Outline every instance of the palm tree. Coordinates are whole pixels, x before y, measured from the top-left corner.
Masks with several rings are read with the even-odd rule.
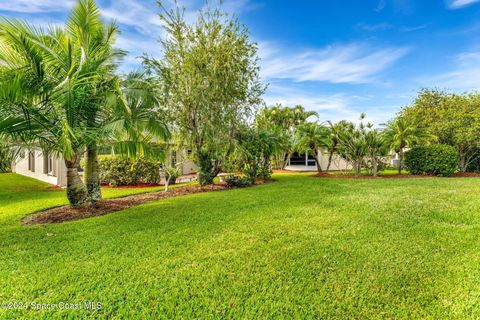
[[[53,27],[46,29],[35,28],[24,22],[13,19],[9,20],[3,19],[0,24],[0,130],[10,135],[29,143],[36,143],[44,149],[63,157],[67,168],[67,196],[71,205],[75,207],[89,205],[95,197],[88,194],[98,189],[98,177],[91,178],[90,172],[95,172],[95,167],[91,170],[87,164],[87,187],[79,177],[78,168],[83,151],[95,146],[98,129],[96,125],[97,113],[105,100],[106,94],[114,80],[115,58],[123,53],[110,48],[119,29],[113,24],[105,25],[93,0],[80,0],[74,7],[67,21],[65,28]],[[95,160],[97,155],[89,149],[87,163]],[[95,186],[90,185],[90,181],[94,181]]]
[[[362,166],[368,151],[366,137],[366,133],[365,126],[361,122],[359,126],[355,126],[354,124],[350,123],[347,128],[340,133],[339,138],[338,152],[340,156],[349,162],[352,163],[356,177],[360,177]]]
[[[324,147],[328,136],[328,131],[326,127],[315,122],[310,123],[306,123],[298,127],[296,135],[296,148],[299,152],[303,152],[307,149],[309,153],[315,160],[316,165],[318,173],[322,172],[322,169],[320,161],[320,148]]]
[[[340,136],[344,130],[348,127],[348,121],[343,120],[336,123],[332,123],[331,121],[327,121],[328,125],[327,127],[328,131],[328,136],[325,142],[325,148],[329,154],[327,166],[326,171],[329,171],[333,158],[334,154],[337,152],[340,138]]]
[[[411,121],[404,117],[400,116],[384,125],[385,129],[384,133],[385,137],[389,144],[391,149],[398,154],[399,157],[398,174],[401,174],[403,167],[404,152],[407,147],[411,148],[419,144],[435,139],[435,137],[424,130],[418,127]]]
[[[113,108],[108,110],[104,116],[103,132],[106,138],[103,143],[112,147],[114,153],[129,157],[141,157],[154,158],[158,160],[164,160],[166,146],[163,144],[171,138],[171,134],[167,122],[168,118],[159,100],[160,93],[158,91],[161,86],[157,82],[156,78],[147,76],[146,72],[138,71],[127,74],[119,83],[115,96],[113,96]]]
[[[387,143],[384,136],[382,132],[377,129],[373,129],[369,128],[372,130],[366,131],[365,138],[367,150],[367,154],[370,159],[372,167],[372,173],[375,178],[378,174],[378,166],[380,158],[386,156],[388,152],[388,148]]]
[[[318,114],[314,111],[307,111],[303,106],[299,105],[292,107],[284,107],[280,104],[276,104],[276,105],[266,108],[260,110],[256,117],[256,127],[266,130],[279,130],[282,134],[284,142],[283,147],[276,152],[274,157],[277,169],[284,169],[291,155],[295,150],[295,134],[297,127],[298,127],[306,123],[307,119],[311,117],[318,117]]]

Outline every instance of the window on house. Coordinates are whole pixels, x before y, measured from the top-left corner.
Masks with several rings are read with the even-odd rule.
[[[35,172],[35,151],[29,151],[28,156],[28,170],[32,172]]]
[[[53,175],[53,163],[54,165],[53,157],[50,153],[46,152],[44,152],[44,159],[43,157],[44,165],[44,169],[43,173],[49,175]]]

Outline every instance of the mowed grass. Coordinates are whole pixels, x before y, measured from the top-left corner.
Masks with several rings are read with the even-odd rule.
[[[102,309],[95,311],[83,309],[65,310],[0,309],[0,317],[41,319],[64,318],[143,319],[201,318],[262,319],[268,318],[439,319],[480,319],[480,179],[448,178],[366,180],[315,178],[305,174],[275,175],[276,182],[251,188],[192,195],[153,202],[105,216],[57,225],[22,227],[19,219],[30,212],[64,202],[62,191],[46,191],[43,184],[13,175],[0,176],[0,302],[53,303],[64,302],[81,304],[86,301],[101,302]],[[106,196],[118,196],[123,190],[106,190]]]

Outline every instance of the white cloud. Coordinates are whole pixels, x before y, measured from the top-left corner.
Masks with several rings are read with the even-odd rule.
[[[386,1],[384,0],[379,0],[379,1],[375,9],[376,12],[380,12],[384,10],[386,6]]]
[[[454,60],[452,69],[444,73],[438,75],[422,77],[417,80],[422,86],[429,87],[439,87],[447,89],[462,91],[475,90],[480,90],[480,51],[475,51],[471,52],[465,52],[457,55]]]
[[[128,26],[145,35],[155,36],[159,37],[163,31],[160,20],[158,16],[158,8],[155,2],[151,0],[139,2],[127,0],[117,0],[112,2],[109,6],[101,6],[101,12],[104,17],[111,19],[122,25]]]
[[[280,103],[285,106],[290,106],[301,105],[308,110],[315,111],[319,114],[319,119],[321,122],[329,120],[335,122],[342,120],[346,120],[354,122],[358,120],[362,112],[366,113],[366,121],[378,125],[385,122],[391,118],[400,110],[400,106],[374,105],[374,97],[370,96],[360,96],[343,93],[327,94],[322,94],[309,90],[293,88],[291,86],[274,84],[269,86],[264,99],[268,106]]]
[[[379,73],[389,67],[408,52],[408,48],[385,48],[375,49],[365,44],[361,44],[357,43],[345,45],[335,45],[322,49],[304,50],[299,53],[290,53],[270,43],[259,43],[259,50],[262,60],[262,77],[266,79],[290,79],[296,81],[325,81],[333,83],[365,83],[372,82]]]
[[[464,7],[475,3],[480,1],[480,0],[453,0],[449,3],[448,7],[452,9],[456,9]]]
[[[383,31],[391,29],[394,27],[392,24],[386,22],[382,22],[384,23],[370,24],[360,23],[356,25],[356,28],[366,31],[370,32]]]
[[[70,9],[73,6],[74,2],[73,0],[15,0],[0,0],[0,10],[5,11],[24,13],[54,12],[62,11]]]

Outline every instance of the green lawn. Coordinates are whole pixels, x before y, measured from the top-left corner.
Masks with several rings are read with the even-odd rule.
[[[111,319],[234,318],[316,318],[363,319],[392,318],[471,319],[480,318],[480,179],[450,178],[365,180],[312,178],[307,174],[276,175],[278,182],[245,189],[199,194],[163,200],[100,217],[57,225],[25,227],[20,225],[20,218],[31,212],[65,202],[63,191],[45,191],[45,185],[14,175],[0,175],[0,302],[10,301],[44,303],[97,301],[102,304],[101,310],[53,310],[33,311],[0,309],[0,318],[28,317],[38,319],[91,317]],[[106,196],[121,196],[133,190],[105,190]]]

